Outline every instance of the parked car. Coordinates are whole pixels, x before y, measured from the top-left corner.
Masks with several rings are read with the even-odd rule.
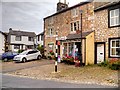
[[[10,52],[7,52],[3,53],[1,57],[3,59],[1,60],[7,61],[14,58],[17,54],[18,53]]]
[[[37,59],[40,60],[42,56],[39,50],[31,50],[33,49],[24,51],[18,55],[14,57],[13,61],[18,62],[25,62],[29,60]]]

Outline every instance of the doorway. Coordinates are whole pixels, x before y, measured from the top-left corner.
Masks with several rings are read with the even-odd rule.
[[[103,42],[99,43],[96,43],[95,48],[95,57],[96,55],[95,60],[96,58],[95,63],[96,64],[103,62],[104,62],[105,58],[105,43]]]

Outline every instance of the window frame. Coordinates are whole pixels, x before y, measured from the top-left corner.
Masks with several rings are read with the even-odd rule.
[[[20,49],[20,45],[14,45],[14,49]]]
[[[71,15],[74,19],[74,17],[78,17],[79,13],[79,8],[78,7],[71,10]]]
[[[109,38],[109,53],[108,51],[109,55],[108,54],[109,58],[120,58],[120,55],[112,55],[112,49],[115,49],[113,48],[118,49],[116,48],[120,49],[120,47],[113,47],[112,45],[112,41],[115,41],[120,40],[120,37],[116,37],[118,38]],[[115,43],[115,45],[116,45],[116,44]]]
[[[120,10],[120,6],[118,5],[111,7],[108,9],[108,28],[120,27],[120,18],[119,19],[119,24],[117,25],[112,25],[111,27],[110,18],[111,20],[110,13],[112,10],[113,10],[119,9],[119,16],[117,17],[120,17]],[[114,11],[114,12],[115,12],[116,11]]]
[[[16,36],[15,38],[15,42],[16,41],[22,41],[22,37],[20,36]],[[19,37],[19,40],[18,39]]]
[[[28,37],[28,41],[34,41],[34,38],[32,37]]]
[[[80,30],[80,21],[78,20],[76,21],[74,21],[70,23],[70,31],[72,32],[76,32],[78,30]],[[74,28],[74,23],[76,23],[76,27],[75,26]],[[76,28],[76,30],[74,29]]]

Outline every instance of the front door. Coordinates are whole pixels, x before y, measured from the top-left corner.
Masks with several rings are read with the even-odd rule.
[[[104,53],[105,55],[104,51],[105,53],[104,49],[105,51],[104,47],[105,49],[104,44],[97,44],[97,63],[99,63],[103,62],[105,57],[103,56],[105,56]]]

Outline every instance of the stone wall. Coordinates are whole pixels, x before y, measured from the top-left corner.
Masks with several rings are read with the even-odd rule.
[[[103,10],[95,12],[95,25],[94,23],[95,27],[95,42],[105,42],[106,44],[106,58],[108,58],[108,38],[119,37],[118,32],[119,34],[120,27],[108,28],[108,10],[106,9],[104,10]]]
[[[45,46],[47,51],[47,48],[49,42],[54,42],[55,45],[56,31],[58,31],[58,37],[61,37],[66,36],[71,33],[70,29],[71,30],[70,24],[71,25],[70,23],[76,21],[80,21],[81,17],[80,12],[77,17],[72,17],[71,12],[72,9],[71,9],[69,10],[68,10],[64,12],[51,17],[45,19],[44,22],[44,24],[45,28],[44,26],[45,34]],[[94,30],[94,8],[93,3],[90,3],[86,4],[75,8],[78,8],[78,13],[81,9],[83,11],[82,16],[82,23],[83,23],[82,27],[82,31],[90,31]],[[49,27],[53,27],[54,33],[54,35],[50,37],[47,35],[47,34]],[[49,21],[52,17],[53,19],[53,24],[49,25]],[[81,31],[81,28],[80,29]]]

